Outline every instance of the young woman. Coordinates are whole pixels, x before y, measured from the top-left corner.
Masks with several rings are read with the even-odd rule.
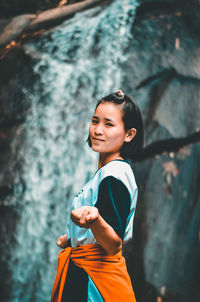
[[[98,102],[90,125],[88,141],[90,147],[99,154],[98,170],[73,201],[71,207],[71,216],[68,220],[67,234],[59,237],[57,243],[63,250],[59,253],[57,273],[52,292],[51,302],[59,301],[64,302],[68,301],[75,302],[127,302],[136,301],[129,276],[127,272],[125,261],[122,255],[122,243],[132,237],[132,230],[138,190],[130,163],[130,159],[134,162],[141,153],[143,146],[143,124],[140,111],[135,101],[119,90],[103,98]]]

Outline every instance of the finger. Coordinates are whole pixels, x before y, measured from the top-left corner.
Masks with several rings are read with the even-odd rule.
[[[89,222],[93,220],[94,219],[93,215],[90,214],[86,216],[86,221]]]
[[[99,213],[95,208],[89,213],[88,214],[86,218],[87,221],[90,222],[96,220],[98,217]]]
[[[61,242],[63,237],[63,235],[59,236],[59,238],[57,240],[57,242]]]
[[[64,234],[63,237],[64,240],[67,241],[67,234]]]
[[[80,212],[76,210],[75,210],[71,212],[71,217],[72,221],[76,224],[78,223],[81,217]]]
[[[84,223],[80,223],[76,224],[81,228],[85,228],[87,229],[91,226],[88,225],[91,223],[86,222]]]
[[[90,215],[87,215],[86,220],[88,222],[92,222],[96,220],[97,219],[97,215],[92,214],[88,214]]]
[[[56,244],[60,247],[62,247],[62,242],[61,241],[57,241]]]
[[[79,221],[80,224],[84,225],[86,222],[86,216],[88,215],[88,211],[83,211],[83,212]]]
[[[77,210],[73,210],[71,213],[71,217],[79,219],[81,218],[81,211],[80,213],[79,209],[75,209]]]

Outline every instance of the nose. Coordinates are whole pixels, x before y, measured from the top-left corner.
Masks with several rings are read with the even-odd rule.
[[[94,128],[95,135],[103,135],[103,129],[101,124],[97,124],[99,125],[96,125],[95,130]]]

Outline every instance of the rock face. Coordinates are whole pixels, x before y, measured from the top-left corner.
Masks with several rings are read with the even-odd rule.
[[[1,74],[0,83],[0,126],[0,156],[1,174],[0,197],[1,201],[0,208],[1,223],[4,227],[0,244],[1,257],[1,301],[14,301],[14,297],[20,297],[22,301],[50,301],[39,293],[40,288],[33,284],[28,295],[23,271],[18,277],[19,287],[23,288],[23,296],[18,295],[17,287],[15,283],[16,295],[9,293],[9,287],[13,279],[11,267],[7,264],[11,257],[10,242],[17,255],[19,242],[15,235],[19,233],[19,226],[22,219],[21,213],[28,210],[27,204],[34,203],[29,217],[36,216],[41,201],[41,207],[48,207],[47,213],[43,210],[40,221],[42,234],[49,234],[42,247],[42,261],[30,257],[31,261],[35,260],[33,276],[41,280],[41,268],[45,260],[50,267],[56,254],[50,247],[58,234],[53,227],[56,219],[64,216],[65,204],[57,210],[54,201],[59,202],[63,195],[56,189],[60,186],[61,174],[69,170],[67,177],[73,176],[68,164],[76,166],[79,156],[64,149],[65,137],[69,148],[77,148],[82,155],[81,136],[86,135],[80,132],[85,126],[86,111],[91,111],[90,99],[97,95],[98,85],[90,92],[89,87],[94,85],[91,79],[96,76],[95,81],[103,86],[106,82],[99,81],[98,67],[94,66],[94,75],[90,78],[91,69],[77,78],[78,69],[83,63],[75,55],[85,54],[85,43],[80,54],[79,51],[80,30],[78,26],[72,36],[70,49],[64,44],[72,29],[69,22],[69,30],[65,36],[61,35],[61,29],[56,34],[61,36],[60,44],[52,46],[54,34],[49,33],[45,37],[37,38],[29,46],[10,52],[0,63]],[[136,163],[134,171],[139,189],[139,196],[135,218],[133,239],[125,245],[124,252],[138,302],[168,301],[173,302],[195,302],[200,301],[199,283],[200,279],[200,217],[200,142],[180,148],[177,152],[170,152]],[[120,88],[136,98],[144,117],[145,133],[145,145],[165,139],[187,138],[200,127],[200,18],[200,8],[197,1],[145,1],[141,0],[132,23],[131,37],[124,51],[125,59],[115,63],[122,78]],[[63,147],[64,157],[71,157],[65,168],[58,165],[60,158],[55,156],[54,167],[51,172],[38,161],[38,179],[35,179],[34,170],[31,177],[36,189],[43,177],[56,175],[57,184],[44,183],[51,188],[46,194],[51,203],[46,205],[38,197],[39,192],[35,191],[31,200],[24,198],[30,189],[23,176],[25,167],[24,158],[27,151],[27,143],[31,145],[30,138],[27,142],[27,127],[35,131],[31,141],[37,135],[41,144],[43,136],[48,141],[44,125],[34,130],[34,120],[31,124],[28,117],[35,111],[38,123],[44,121],[41,109],[47,117],[51,116],[50,107],[52,90],[43,91],[44,76],[48,78],[49,84],[53,82],[44,63],[40,64],[36,73],[35,63],[44,58],[47,63],[50,59],[46,46],[50,48],[54,59],[52,65],[56,67],[55,61],[61,62],[60,69],[71,63],[75,71],[65,85],[66,92],[74,97],[76,101],[73,105],[69,99],[54,110],[58,113],[54,119],[60,116],[61,122],[68,121],[64,132],[64,140],[59,144],[61,137],[59,128],[50,128],[49,136],[59,147],[55,151],[50,145],[45,149],[50,163],[54,151],[58,155]],[[87,57],[91,60],[100,55],[102,48],[102,33],[99,28],[94,35],[94,45]],[[37,257],[38,248],[42,243],[25,238],[29,248]],[[34,160],[41,156],[40,147],[33,144]],[[69,198],[73,191],[71,183],[64,192]],[[31,236],[37,238],[36,233],[27,221]],[[32,94],[38,95],[38,101],[32,105]],[[61,90],[64,79],[60,77],[55,86],[59,84]],[[32,46],[40,43],[41,54]],[[77,86],[69,86],[74,76]],[[81,124],[74,124],[76,113]],[[92,11],[88,18],[96,15],[99,11]],[[87,103],[84,104],[84,89],[87,94]],[[84,171],[91,164],[85,161]],[[52,77],[57,79],[56,70]],[[76,179],[80,178],[77,168]],[[43,216],[47,217],[47,227]],[[106,46],[111,43],[108,37]],[[59,46],[63,52],[58,53]],[[60,225],[56,230],[62,231]],[[80,130],[73,132],[74,127]],[[25,279],[30,281],[31,275]],[[33,85],[40,82],[41,86]],[[65,133],[70,134],[66,139]],[[18,266],[17,259],[14,265]]]
[[[200,293],[198,284],[200,279],[199,258],[200,247],[199,240],[200,221],[198,217],[200,212],[200,192],[199,188],[200,178],[199,164],[200,154],[200,143],[182,148],[176,153],[164,154],[141,163],[137,163],[135,169],[140,191],[135,223],[135,235],[133,241],[127,247],[127,257],[135,288],[139,301],[155,301],[155,295],[161,295],[164,301],[199,301]],[[128,64],[123,65],[126,72],[124,82],[129,92],[133,94],[138,101],[142,109],[144,118],[146,144],[165,138],[176,137],[186,137],[200,126],[200,59],[199,55],[200,43],[198,36],[199,20],[196,16],[200,13],[199,6],[193,7],[186,11],[182,5],[176,3],[175,8],[165,1],[161,2],[144,2],[138,10],[138,15],[133,25],[133,40],[128,50],[129,54]]]
[[[167,155],[162,156],[136,165],[135,169],[136,175],[139,175],[138,180],[140,196],[138,203],[135,225],[135,236],[131,244],[129,242],[128,259],[129,268],[131,272],[136,292],[140,301],[155,301],[155,295],[161,294],[168,301],[198,301],[199,297],[199,289],[198,285],[199,275],[199,187],[199,150],[200,144],[186,148],[171,158]],[[157,293],[152,289],[152,285],[156,287]]]

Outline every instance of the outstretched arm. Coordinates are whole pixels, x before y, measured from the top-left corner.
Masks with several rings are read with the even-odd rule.
[[[116,254],[122,247],[122,240],[119,236],[114,230],[101,216],[97,208],[93,206],[83,206],[83,207],[76,209],[71,212],[71,218],[74,223],[80,227],[89,228],[91,229],[96,239],[101,246],[110,254]]]

